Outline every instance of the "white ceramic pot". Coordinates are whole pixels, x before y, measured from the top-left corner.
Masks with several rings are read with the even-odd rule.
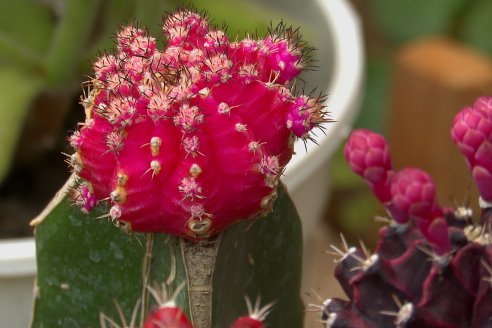
[[[310,2],[298,1],[272,0],[269,6],[281,6],[280,12],[288,12],[289,16],[299,18],[299,22],[307,26],[312,37],[318,40],[314,45],[317,49],[317,65],[324,69],[304,75],[305,80],[310,82],[307,87],[318,85],[328,94],[327,107],[336,123],[327,124],[325,134],[319,133],[317,139],[319,146],[311,142],[307,142],[306,149],[302,141],[295,145],[296,153],[286,170],[283,180],[292,196],[303,221],[305,239],[309,238],[311,232],[320,219],[330,190],[329,161],[332,154],[342,139],[346,136],[357,113],[361,97],[363,68],[363,52],[359,21],[349,4],[344,0],[314,0]],[[36,272],[35,249],[33,238],[21,239],[0,241],[0,326],[12,328],[24,328],[29,326],[34,281]]]

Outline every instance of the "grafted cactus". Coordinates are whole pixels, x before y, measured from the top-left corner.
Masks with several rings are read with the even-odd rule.
[[[165,18],[163,28],[168,44],[160,51],[156,41],[144,30],[134,26],[124,26],[117,35],[116,53],[102,55],[94,64],[94,76],[86,85],[87,90],[81,100],[87,118],[68,140],[76,152],[68,158],[74,174],[66,187],[78,209],[68,209],[64,192],[45,213],[35,220],[39,275],[33,327],[77,326],[187,327],[260,327],[264,325],[301,327],[303,314],[299,293],[302,240],[299,219],[279,179],[293,152],[294,141],[311,139],[309,131],[326,121],[322,97],[295,95],[293,80],[306,65],[308,48],[300,39],[297,31],[280,24],[264,38],[230,42],[223,31],[208,24],[207,19],[188,9],[181,9]],[[149,284],[165,282],[166,288],[183,290],[170,303],[149,298]],[[260,309],[259,304],[245,317],[244,297],[261,296],[267,303],[275,302],[275,311],[265,318],[269,307]]]
[[[366,130],[353,131],[347,143],[345,152],[350,168],[366,180],[387,210],[390,224],[380,230],[380,238],[373,255],[364,249],[350,248],[344,241],[344,249],[334,248],[341,257],[334,273],[350,300],[328,299],[322,306],[322,319],[325,327],[448,327],[452,328],[477,327],[490,327],[492,323],[492,246],[491,225],[492,161],[492,97],[481,97],[470,107],[464,109],[456,115],[452,128],[452,139],[465,156],[480,193],[480,205],[482,210],[479,221],[473,221],[471,209],[463,207],[453,209],[440,206],[436,200],[434,183],[428,174],[419,169],[407,168],[397,171],[391,167],[387,144],[381,136]]]

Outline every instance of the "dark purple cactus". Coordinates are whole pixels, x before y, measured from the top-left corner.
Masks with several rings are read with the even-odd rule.
[[[322,305],[322,320],[325,327],[338,328],[360,327],[367,328],[402,327],[437,328],[492,327],[492,205],[492,97],[480,97],[473,106],[462,110],[455,118],[452,129],[452,139],[464,154],[480,191],[482,212],[479,222],[473,222],[471,209],[461,207],[454,210],[442,207],[437,203],[434,183],[430,175],[419,169],[407,168],[397,171],[392,169],[387,145],[383,137],[367,130],[355,130],[349,138],[345,150],[345,155],[352,170],[368,182],[376,196],[388,210],[390,224],[380,229],[380,238],[373,255],[363,248],[348,247],[344,241],[344,250],[333,247],[341,257],[334,273],[350,300],[328,299]]]

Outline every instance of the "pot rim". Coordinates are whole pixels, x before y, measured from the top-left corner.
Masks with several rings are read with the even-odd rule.
[[[327,88],[329,95],[325,103],[328,109],[332,114],[335,124],[326,124],[324,134],[320,133],[317,138],[318,146],[313,142],[307,142],[305,146],[302,140],[298,140],[295,145],[295,154],[287,166],[282,180],[290,191],[297,189],[306,178],[321,167],[336,149],[340,143],[348,134],[360,106],[362,96],[364,53],[359,19],[353,8],[346,0],[314,0],[321,10],[328,28],[331,32],[334,46],[333,53],[333,68],[332,77]]]

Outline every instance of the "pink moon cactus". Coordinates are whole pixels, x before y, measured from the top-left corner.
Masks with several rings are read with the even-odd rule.
[[[181,10],[169,16],[164,22],[163,29],[168,42],[164,50],[159,50],[155,39],[142,29],[132,26],[123,27],[117,36],[117,52],[100,56],[93,66],[94,76],[90,82],[90,92],[82,101],[87,119],[70,138],[70,143],[76,151],[70,161],[80,180],[76,201],[88,213],[97,202],[106,201],[110,204],[107,216],[128,231],[168,233],[191,239],[211,236],[235,222],[268,212],[274,202],[280,175],[293,154],[293,144],[296,138],[310,139],[309,131],[326,120],[321,98],[291,93],[292,82],[305,66],[307,48],[299,40],[297,31],[280,26],[263,39],[246,38],[240,41],[230,42],[222,30],[209,26],[206,19],[193,11]]]

